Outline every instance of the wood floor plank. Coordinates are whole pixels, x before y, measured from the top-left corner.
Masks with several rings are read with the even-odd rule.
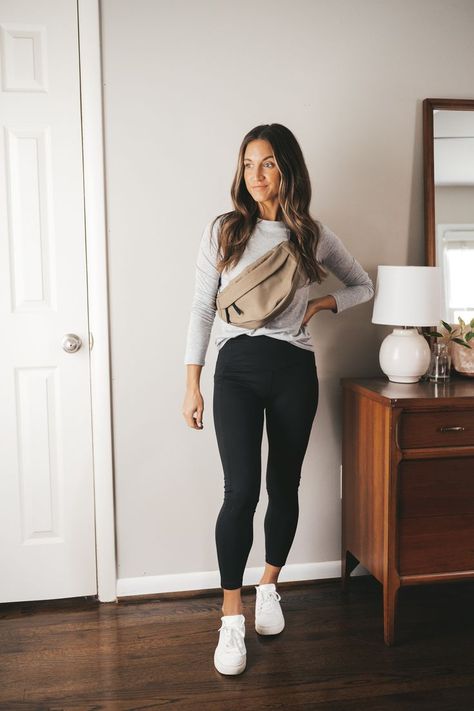
[[[93,710],[172,709],[176,711],[243,711],[310,709],[321,711],[381,711],[405,709],[412,711],[472,711],[474,707],[474,583],[470,581],[403,588],[399,596],[399,642],[388,648],[383,641],[382,587],[371,575],[351,578],[348,596],[340,594],[340,579],[278,585],[287,625],[281,634],[271,638],[257,635],[253,626],[255,592],[253,586],[244,589],[244,609],[246,620],[247,670],[237,677],[222,677],[212,664],[220,623],[220,592],[204,591],[191,595],[166,595],[101,604],[93,598],[0,605],[0,710]]]

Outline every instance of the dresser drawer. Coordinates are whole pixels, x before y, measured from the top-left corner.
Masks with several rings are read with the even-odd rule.
[[[440,573],[445,573],[459,571],[474,571],[474,513],[460,516],[436,516],[401,519],[399,523],[398,551],[398,569],[400,575]]]
[[[455,446],[474,446],[474,409],[456,411],[402,412],[398,424],[398,444],[401,449]]]
[[[431,516],[455,514],[460,515],[470,513],[474,514],[474,456],[470,457],[449,457],[438,459],[412,459],[402,460],[398,466],[399,487],[398,506],[398,514],[400,518],[422,516]]]

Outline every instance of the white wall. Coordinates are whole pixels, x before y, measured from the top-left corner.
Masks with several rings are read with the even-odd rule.
[[[238,0],[159,0],[102,0],[106,162],[108,212],[116,503],[120,591],[137,592],[219,585],[213,526],[223,498],[223,477],[212,420],[212,376],[217,353],[212,334],[201,382],[205,405],[203,432],[187,428],[181,413],[185,382],[184,352],[198,242],[205,223],[218,213],[231,208],[229,191],[241,138],[258,123],[280,122],[291,128],[300,142],[310,171],[313,188],[312,214],[331,226],[375,281],[377,264],[423,264],[422,101],[425,97],[472,98],[474,4],[469,0]],[[302,473],[299,526],[288,562],[287,577],[337,575],[340,556],[340,498],[341,376],[381,375],[377,350],[388,328],[371,324],[372,301],[336,315],[328,311],[317,314],[311,322],[320,384],[320,401]],[[266,502],[264,478],[267,447],[265,438],[262,453],[262,494],[254,520],[254,543],[247,566],[262,566],[264,551],[263,524]],[[340,283],[332,276],[310,295],[323,295]]]

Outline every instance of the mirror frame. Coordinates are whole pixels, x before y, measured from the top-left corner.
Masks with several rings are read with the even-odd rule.
[[[424,220],[425,242],[425,266],[436,266],[435,223],[434,152],[433,133],[433,109],[458,110],[474,110],[474,100],[462,99],[444,99],[428,98],[423,100],[423,141],[424,163]]]

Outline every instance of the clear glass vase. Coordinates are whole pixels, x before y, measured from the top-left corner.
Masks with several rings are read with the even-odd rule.
[[[451,369],[451,355],[450,355],[447,343],[433,343],[431,350],[431,355],[430,364],[426,376],[431,382],[445,382],[450,379]]]

